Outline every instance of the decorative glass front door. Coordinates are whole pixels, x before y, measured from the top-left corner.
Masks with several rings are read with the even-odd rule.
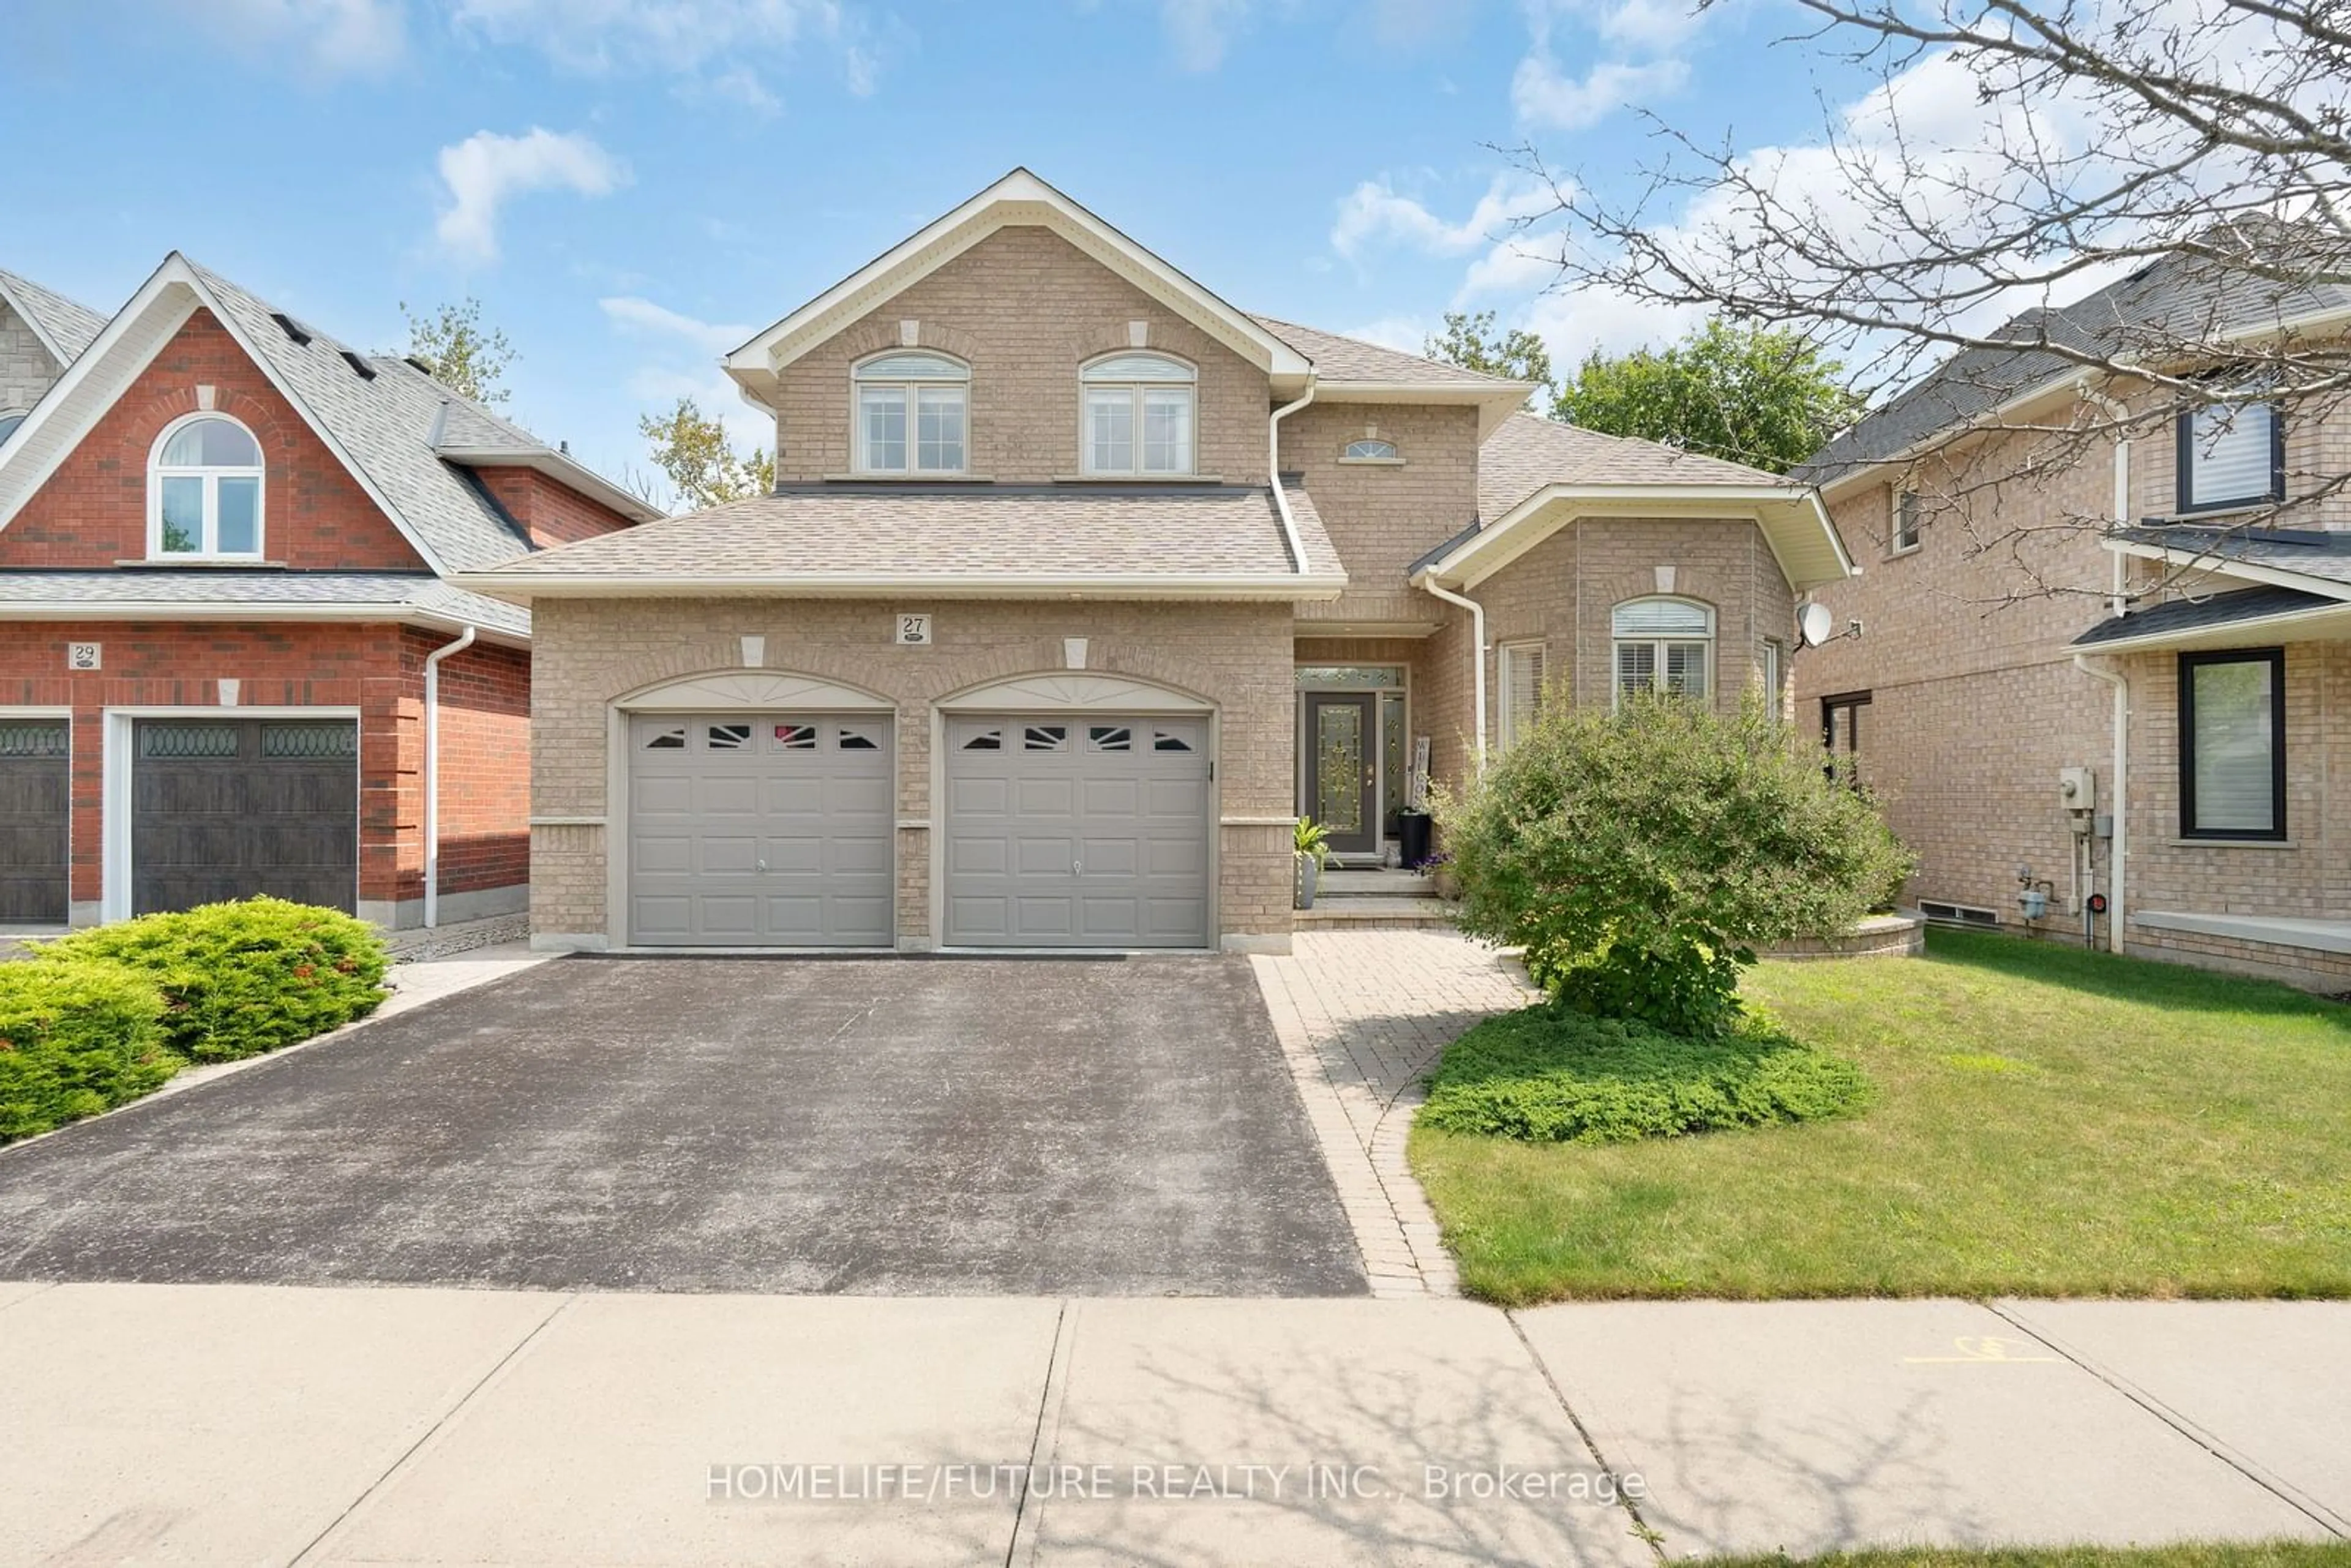
[[[1329,848],[1342,854],[1366,854],[1376,849],[1379,825],[1376,815],[1375,696],[1372,694],[1309,694],[1306,698],[1308,742],[1308,795],[1311,817],[1327,829]]]

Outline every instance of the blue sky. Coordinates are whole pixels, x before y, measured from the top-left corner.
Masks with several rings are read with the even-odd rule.
[[[1016,164],[1026,164],[1238,305],[1411,347],[1447,308],[1488,308],[1545,330],[1561,360],[1671,331],[1674,320],[1542,290],[1548,269],[1508,225],[1544,205],[1489,145],[1533,141],[1554,168],[1610,189],[1655,152],[1633,104],[1744,149],[1816,140],[1822,102],[1842,102],[1864,85],[1818,53],[1771,42],[1795,24],[1779,0],[1736,0],[1698,18],[1671,0],[1050,0],[883,5],[836,0],[12,0],[0,16],[0,114],[11,157],[0,264],[110,310],[174,246],[350,342],[381,349],[405,341],[398,308],[473,295],[517,347],[512,412],[611,474],[644,463],[635,417],[691,391],[748,437],[761,429],[714,369],[716,356]]]

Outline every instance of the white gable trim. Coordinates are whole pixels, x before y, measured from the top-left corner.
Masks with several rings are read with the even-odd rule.
[[[1004,227],[1027,224],[1046,227],[1182,316],[1271,376],[1304,378],[1311,372],[1308,359],[1249,317],[1025,169],[1017,169],[773,325],[726,356],[724,368],[739,379],[772,375],[850,324]]]
[[[449,568],[259,350],[179,253],[173,251],[39,402],[0,450],[0,529],[5,528],[25,504],[50,477],[200,307],[210,311],[243,351],[436,575],[448,576]]]
[[[1623,484],[1615,485],[1552,485],[1533,493],[1508,514],[1413,574],[1414,581],[1438,580],[1472,589],[1535,548],[1568,523],[1583,517],[1749,519],[1758,526],[1783,577],[1798,593],[1855,574],[1855,570],[1815,491],[1792,486],[1673,486]]]

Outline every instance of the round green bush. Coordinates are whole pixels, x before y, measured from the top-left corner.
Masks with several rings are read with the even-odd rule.
[[[1554,999],[1599,1015],[1637,1018],[1685,1035],[1728,1029],[1738,1015],[1738,974],[1761,944],[1845,931],[1899,884],[1912,863],[1866,796],[1824,776],[1824,754],[1793,737],[1752,693],[1734,716],[1681,698],[1630,697],[1615,711],[1548,700],[1526,732],[1461,796],[1438,796],[1437,811],[1462,896],[1458,922],[1468,934],[1524,949],[1530,972]]]
[[[0,964],[0,1142],[29,1136],[143,1095],[170,1079],[180,1064],[164,1048],[162,1023],[165,1001],[152,980],[118,966],[84,960],[49,958]]]
[[[389,959],[375,927],[341,912],[264,897],[153,915],[80,932],[47,946],[37,962],[89,960],[120,964],[147,977],[164,996],[166,1041],[174,1051],[198,1061],[234,1061],[291,1044],[372,1012],[387,995],[381,985]]]
[[[1834,1117],[1855,1109],[1866,1099],[1867,1084],[1857,1065],[1802,1043],[1750,1017],[1730,1030],[1696,1038],[1673,1034],[1635,1019],[1601,1018],[1560,1005],[1541,1004],[1482,1022],[1450,1046],[1431,1076],[1419,1122],[1434,1128],[1542,1143],[1604,1144]]]

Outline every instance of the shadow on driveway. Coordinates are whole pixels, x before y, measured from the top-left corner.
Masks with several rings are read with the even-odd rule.
[[[801,1292],[1270,1295],[1359,1294],[1366,1288],[1352,1236],[1296,1097],[1246,959],[1190,956],[1118,961],[577,959],[549,964],[187,1092],[0,1154],[0,1279],[450,1284],[530,1288]]]

